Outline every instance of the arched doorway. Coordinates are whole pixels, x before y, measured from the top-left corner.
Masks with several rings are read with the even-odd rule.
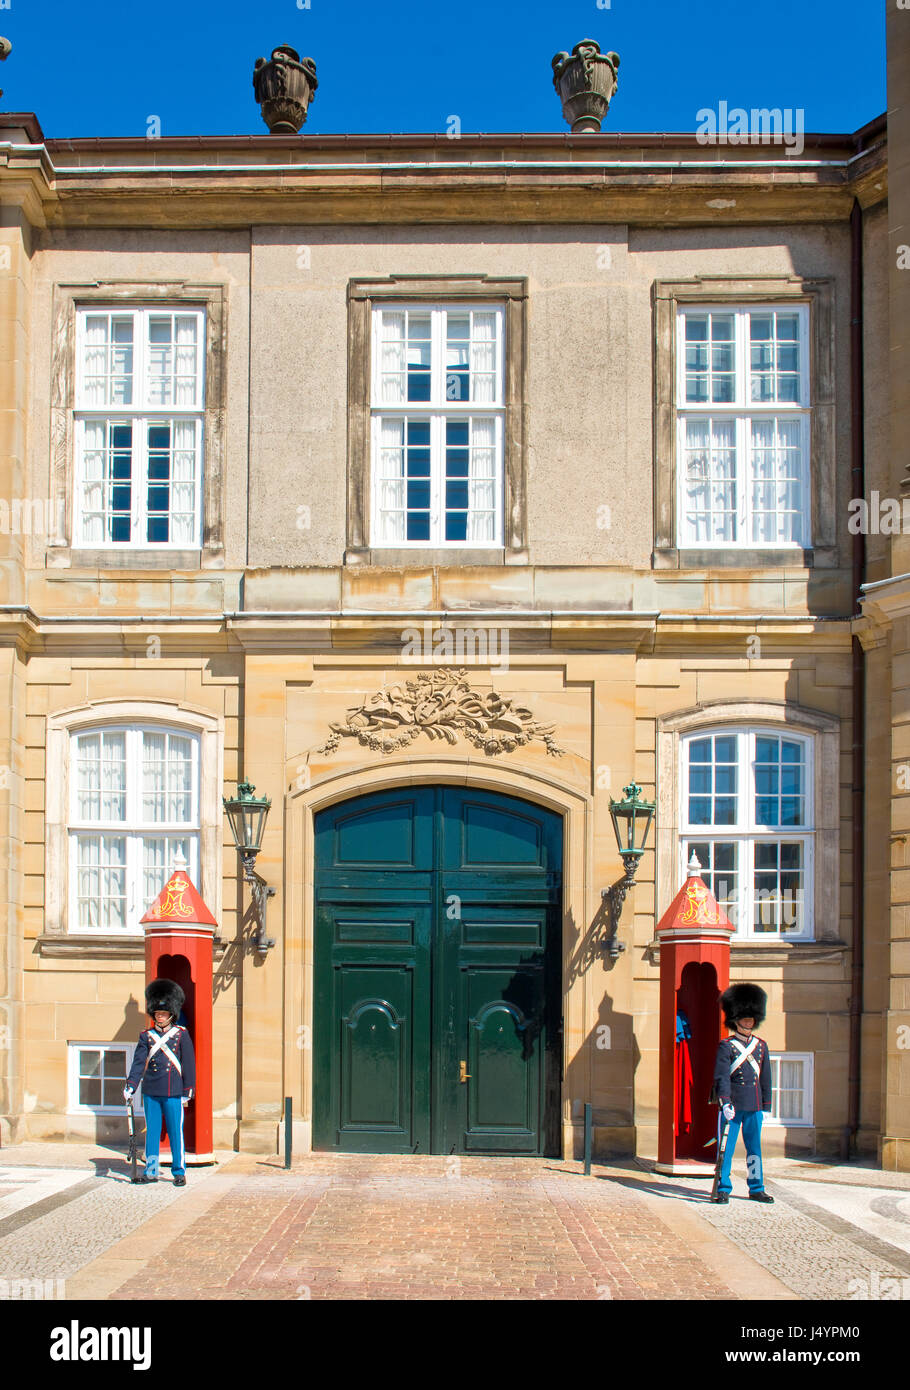
[[[315,818],[314,1148],[359,1152],[486,1153],[558,1154],[561,1043],[559,944],[562,889],[562,824],[559,816],[532,803],[500,793],[453,786],[411,786],[358,796],[319,812]]]

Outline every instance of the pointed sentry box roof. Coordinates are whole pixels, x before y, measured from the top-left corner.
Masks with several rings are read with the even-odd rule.
[[[199,924],[217,926],[216,921],[185,871],[177,870],[170,878],[147,911],[139,921],[143,924],[154,924],[171,923],[181,925]]]
[[[694,853],[688,865],[688,877],[668,907],[656,929],[657,934],[675,929],[696,929],[703,927],[726,929],[732,933],[735,929],[725,912],[719,905],[714,895],[699,875],[701,866]]]

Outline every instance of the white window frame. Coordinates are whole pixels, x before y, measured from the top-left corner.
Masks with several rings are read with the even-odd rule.
[[[810,376],[809,305],[783,301],[744,304],[687,302],[678,305],[676,319],[676,499],[678,547],[683,548],[791,550],[798,551],[812,547],[811,521],[812,511],[810,454],[812,406]],[[754,420],[800,420],[800,474],[802,507],[799,539],[765,541],[752,539],[751,427]],[[689,531],[687,515],[685,447],[688,421],[733,420],[735,440],[736,540],[699,537]],[[799,321],[800,370],[800,398],[798,402],[753,402],[750,397],[751,376],[749,324],[750,316],[778,312],[796,316]],[[728,403],[686,401],[686,319],[715,313],[734,317],[734,399]]]
[[[141,845],[143,838],[184,838],[189,840],[191,852],[186,871],[193,883],[199,885],[202,832],[201,815],[201,770],[202,746],[199,730],[169,724],[149,722],[131,723],[113,721],[79,726],[71,730],[69,736],[69,795],[67,813],[68,930],[69,934],[127,937],[144,935],[140,919],[151,903],[142,899],[141,882],[143,871]],[[144,733],[167,734],[189,739],[194,750],[191,795],[192,819],[188,822],[141,822],[141,759],[142,737]],[[96,927],[80,925],[78,918],[78,836],[96,835],[120,836],[126,840],[126,859],[127,925],[121,929],[100,924]],[[113,732],[125,732],[125,765],[127,770],[124,820],[120,821],[90,821],[80,818],[77,811],[78,789],[75,768],[76,749],[79,738]]]
[[[383,301],[373,304],[371,317],[370,444],[371,547],[375,549],[477,549],[502,550],[504,525],[505,305],[499,301]],[[495,465],[493,538],[487,540],[445,539],[445,423],[450,418],[486,417],[494,420]],[[396,418],[408,422],[416,419],[430,422],[430,534],[427,539],[382,539],[379,478],[378,471],[382,418]],[[425,402],[384,402],[379,399],[381,378],[381,330],[382,314],[405,312],[431,315],[431,348],[430,399]],[[496,317],[494,377],[495,399],[489,402],[447,400],[446,395],[446,328],[448,312],[470,312],[494,313]]]
[[[772,1106],[770,1114],[765,1116],[764,1126],[772,1126],[785,1129],[814,1127],[814,1053],[805,1052],[769,1052],[770,1062],[772,1069]],[[779,1085],[780,1063],[785,1061],[801,1062],[804,1066],[803,1078],[804,1116],[800,1119],[781,1119],[779,1112]]]
[[[816,824],[815,787],[815,742],[814,737],[779,725],[710,724],[681,734],[679,743],[678,870],[680,881],[685,881],[691,842],[708,841],[734,843],[738,846],[738,920],[732,941],[765,942],[775,944],[814,940],[814,893]],[[802,931],[755,931],[754,923],[754,848],[757,843],[775,843],[800,841],[804,847],[802,872],[804,888],[802,919],[805,925]],[[804,750],[804,787],[806,825],[793,827],[760,825],[755,819],[754,751],[756,737],[766,736],[801,744]],[[690,748],[692,742],[712,736],[737,737],[737,798],[739,819],[732,825],[691,825],[688,819]]]
[[[103,1104],[96,1106],[80,1103],[79,1098],[79,1051],[84,1050],[95,1050],[105,1053],[119,1052],[125,1054],[125,1076],[129,1074],[137,1044],[133,1043],[82,1041],[69,1040],[67,1044],[68,1066],[68,1099],[67,1114],[119,1115],[124,1114],[125,1101],[113,1106]],[[141,1105],[141,1081],[135,1090],[134,1101],[138,1098]]]
[[[167,301],[158,305],[139,307],[103,303],[79,306],[76,311],[76,349],[74,422],[75,454],[73,507],[74,547],[87,549],[163,551],[197,549],[201,546],[205,430],[206,360],[206,310]],[[148,506],[147,496],[150,485],[148,477],[148,431],[151,424],[195,421],[194,529],[191,538],[163,541],[147,541]],[[85,427],[88,422],[127,423],[132,426],[131,467],[131,540],[116,541],[85,536],[83,503],[85,483]],[[147,400],[148,370],[148,320],[166,315],[195,318],[197,358],[196,399],[193,405],[153,404]],[[133,319],[133,401],[127,405],[93,403],[85,399],[85,359],[87,318],[103,316]]]

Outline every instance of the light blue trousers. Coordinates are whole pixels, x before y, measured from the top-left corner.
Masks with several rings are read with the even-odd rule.
[[[171,1149],[173,1176],[185,1176],[185,1154],[183,1132],[183,1109],[181,1096],[162,1098],[143,1094],[143,1104],[146,1121],[145,1159],[147,1177],[159,1177],[160,1138],[163,1118]]]
[[[734,1117],[730,1124],[717,1192],[728,1194],[732,1191],[731,1169],[734,1149],[741,1128],[747,1157],[747,1182],[750,1193],[764,1190],[760,1143],[763,1111],[744,1111],[736,1110]],[[724,1123],[722,1109],[719,1113],[718,1143],[720,1140],[720,1126]]]

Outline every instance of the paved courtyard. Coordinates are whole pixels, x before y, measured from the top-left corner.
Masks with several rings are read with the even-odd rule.
[[[580,1164],[555,1160],[312,1155],[300,1158],[287,1173],[277,1158],[222,1153],[218,1167],[190,1170],[187,1188],[130,1186],[122,1155],[115,1150],[25,1145],[0,1154],[0,1281],[29,1281],[49,1298],[108,1300],[165,1298],[219,1300],[421,1299],[530,1300],[743,1300],[886,1299],[910,1297],[910,1176],[861,1168],[775,1162],[768,1164],[768,1188],[777,1198],[773,1208],[748,1202],[741,1181],[728,1208],[710,1205],[706,1181],[659,1177],[635,1161],[598,1166],[585,1178]]]

